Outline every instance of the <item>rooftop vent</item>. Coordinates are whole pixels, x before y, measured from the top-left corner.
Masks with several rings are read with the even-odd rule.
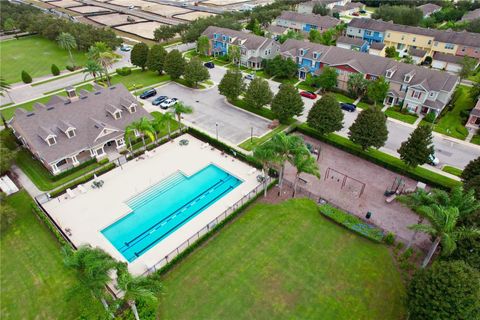
[[[68,100],[64,102],[64,105],[67,105],[71,103],[71,102],[72,101]]]
[[[31,112],[26,115],[28,117],[31,117],[36,114],[33,112]]]
[[[100,127],[96,124],[93,126],[97,129],[100,129]]]
[[[48,112],[50,110],[52,110],[56,108],[52,106],[47,108]]]
[[[98,91],[94,93],[94,95],[98,95],[101,94],[101,91]]]
[[[85,99],[89,96],[84,95],[86,96],[80,96],[80,99]]]
[[[116,86],[113,86],[108,89],[112,90],[116,89]]]

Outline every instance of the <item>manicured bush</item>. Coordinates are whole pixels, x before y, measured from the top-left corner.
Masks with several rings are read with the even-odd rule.
[[[127,76],[131,74],[132,72],[131,68],[127,67],[122,67],[124,68],[118,68],[116,69],[116,73],[122,76]]]
[[[68,66],[67,64],[66,69],[72,72],[75,71],[75,66],[69,65]]]
[[[27,84],[32,82],[32,78],[24,69],[21,74],[22,81]]]
[[[52,75],[57,76],[60,74],[60,70],[59,70],[58,66],[57,66],[54,64],[52,64],[51,67],[51,71]]]
[[[46,215],[44,211],[37,206],[37,205],[32,203],[32,211],[44,222],[47,227],[55,236],[61,245],[67,248],[72,248],[73,244],[66,240],[62,235],[58,229],[54,224],[50,218]]]
[[[320,213],[338,223],[359,234],[367,238],[377,242],[381,242],[384,237],[383,231],[369,224],[362,221],[362,220],[355,216],[347,213],[328,204],[324,204],[319,206]]]
[[[384,236],[383,241],[388,245],[393,245],[395,241],[395,234],[390,232],[388,233]]]
[[[425,121],[430,123],[434,123],[434,122],[436,118],[436,114],[433,112],[429,112],[424,118]]]

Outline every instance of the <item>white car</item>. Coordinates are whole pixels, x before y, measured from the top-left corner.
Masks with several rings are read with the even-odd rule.
[[[255,76],[254,74],[248,74],[244,76],[244,79],[249,80],[254,80]]]
[[[437,166],[440,162],[440,161],[433,153],[431,156],[430,154],[429,160],[429,164],[434,165],[432,166]]]
[[[177,103],[177,99],[175,98],[171,98],[167,99],[160,104],[160,108],[165,109],[167,109],[171,107]]]

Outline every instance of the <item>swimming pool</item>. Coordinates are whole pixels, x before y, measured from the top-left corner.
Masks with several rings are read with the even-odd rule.
[[[178,171],[125,202],[133,211],[101,231],[101,232],[130,263],[153,247],[169,235],[209,207],[243,182],[215,165],[211,164],[189,177]]]

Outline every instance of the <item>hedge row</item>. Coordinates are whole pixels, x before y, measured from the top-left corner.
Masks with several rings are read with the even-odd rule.
[[[369,149],[368,151],[364,151],[348,139],[335,134],[325,135],[326,136],[321,135],[315,130],[311,128],[306,124],[302,124],[297,126],[296,125],[296,130],[301,133],[316,139],[320,140],[340,149],[381,166],[385,168],[418,181],[421,181],[435,188],[450,189],[462,183],[461,182],[421,167],[411,168],[405,165],[400,159],[375,149]]]
[[[79,170],[97,162],[97,158],[93,158],[89,160],[84,162],[77,166],[62,172],[60,174],[56,175],[51,175],[48,179],[54,182],[59,180]],[[100,165],[102,165],[108,162],[108,159],[103,159],[97,163]]]
[[[261,163],[257,161],[254,157],[247,155],[239,151],[235,150],[230,146],[212,137],[205,133],[193,128],[189,127],[187,132],[198,139],[203,141],[224,152],[231,155],[240,160],[249,164],[257,169],[261,169],[262,167]]]
[[[84,176],[77,180],[71,182],[61,187],[50,192],[49,193],[51,198],[54,198],[65,193],[68,188],[72,189],[79,185],[87,182],[93,179],[95,175],[99,176],[111,170],[116,167],[115,163],[108,163],[108,164],[93,172]]]
[[[371,225],[364,222],[357,217],[347,213],[328,204],[324,204],[319,206],[319,210],[323,215],[353,231],[367,238],[377,242],[382,242],[384,235],[383,231]]]
[[[62,246],[71,248],[74,247],[73,244],[66,240],[59,230],[52,222],[42,209],[39,208],[36,204],[32,203],[32,210],[45,224],[48,228],[54,235]]]

